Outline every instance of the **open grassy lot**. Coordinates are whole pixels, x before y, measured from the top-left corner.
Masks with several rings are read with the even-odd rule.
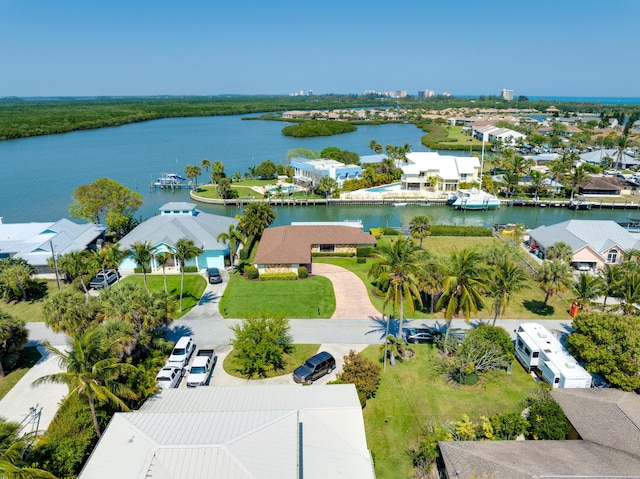
[[[42,322],[42,301],[50,294],[57,291],[57,285],[55,280],[47,280],[47,293],[41,297],[24,302],[6,303],[0,300],[0,310],[5,312],[16,318],[24,320],[26,322]],[[70,287],[61,282],[61,288]]]
[[[471,148],[476,151],[482,150],[482,142],[473,138],[469,135],[462,133],[462,126],[453,126],[432,124],[420,125],[428,134],[422,137],[422,143],[429,148],[443,150],[460,150],[467,151]]]
[[[0,378],[0,399],[2,399],[12,388],[28,371],[42,357],[36,347],[30,346],[32,347],[25,347],[21,352],[20,362],[18,368],[8,373],[4,378]]]
[[[436,371],[437,351],[435,347],[425,344],[412,346],[416,353],[413,359],[400,363],[395,367],[387,366],[387,371],[382,373],[380,385],[376,397],[369,400],[363,412],[368,444],[374,456],[376,476],[380,479],[413,477],[411,460],[406,453],[426,429],[427,424],[437,424],[459,419],[463,413],[476,420],[479,416],[522,410],[525,398],[533,394],[537,385],[516,361],[511,376],[499,370],[485,376],[477,386],[459,386],[450,384],[444,376]],[[382,356],[379,346],[369,346],[362,354],[374,361],[380,361]]]
[[[447,255],[455,248],[459,250],[467,248],[472,248],[476,246],[480,248],[486,248],[497,244],[500,240],[493,237],[460,237],[438,236],[430,236],[423,240],[423,248],[434,255],[441,256]]]
[[[193,274],[187,273],[184,280],[183,307],[183,312],[176,311],[173,319],[179,319],[197,304],[207,284],[207,280],[202,275],[194,273]],[[167,286],[169,293],[178,304],[179,301],[181,276],[179,275],[167,275]],[[160,291],[164,291],[164,287],[163,276],[155,274],[153,275],[147,275],[147,280],[150,290]],[[132,282],[137,284],[144,285],[143,274],[137,274],[123,278],[121,283]]]
[[[290,354],[285,355],[286,364],[284,369],[276,371],[272,370],[268,371],[267,378],[290,374],[307,359],[317,353],[320,346],[319,344],[294,344],[294,351]],[[247,378],[240,374],[236,355],[235,354],[233,349],[225,358],[223,365],[225,371],[229,374],[236,377]]]
[[[233,318],[242,318],[264,314],[280,314],[287,318],[330,318],[336,309],[335,297],[332,284],[326,277],[313,276],[303,280],[291,281],[251,281],[247,280],[239,274],[232,274],[220,304],[220,310],[224,317]]]

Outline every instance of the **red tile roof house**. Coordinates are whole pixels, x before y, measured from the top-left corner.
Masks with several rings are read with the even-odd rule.
[[[355,257],[357,246],[372,246],[377,244],[374,236],[363,231],[361,224],[353,223],[349,226],[333,224],[296,224],[267,228],[264,232],[254,259],[254,264],[258,269],[260,275],[268,273],[298,272],[298,267],[305,266],[312,274],[312,253],[352,253]]]

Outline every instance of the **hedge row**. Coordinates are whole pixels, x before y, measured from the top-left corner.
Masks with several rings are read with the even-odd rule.
[[[263,274],[259,276],[260,281],[281,281],[279,280],[288,281],[294,281],[298,279],[296,273],[290,272],[284,273],[269,273]]]
[[[492,232],[490,228],[488,228],[477,226],[462,226],[440,225],[432,225],[430,229],[431,236],[455,236],[478,237],[488,237],[492,236]]]
[[[360,246],[356,248],[356,256],[359,258],[372,257],[375,251],[375,247],[373,246]]]
[[[312,252],[312,257],[351,257],[355,256],[355,254],[350,252],[314,252],[313,254]]]

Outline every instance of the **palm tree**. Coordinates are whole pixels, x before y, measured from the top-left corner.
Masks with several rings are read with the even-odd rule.
[[[174,255],[178,261],[181,273],[181,282],[180,295],[179,310],[182,311],[183,303],[182,305],[184,286],[184,268],[186,262],[200,255],[203,251],[194,244],[193,240],[185,238],[181,238],[176,242]]]
[[[490,296],[493,300],[492,308],[495,313],[493,321],[493,326],[495,326],[498,316],[503,315],[510,303],[513,293],[523,289],[528,278],[524,270],[515,263],[509,259],[500,260],[491,270],[487,278],[487,285]]]
[[[162,268],[165,294],[169,294],[168,293],[166,274],[166,267],[169,262],[171,258],[171,254],[167,252],[163,252],[155,255],[157,264]]]
[[[437,258],[429,256],[418,265],[418,269],[416,275],[417,284],[419,289],[429,295],[430,301],[430,313],[433,314],[435,310],[435,303],[438,294],[442,292],[443,277],[442,274],[442,261]]]
[[[619,265],[605,264],[601,271],[603,281],[601,287],[600,292],[603,296],[602,310],[606,309],[606,303],[609,296],[616,296],[619,289],[621,277],[621,269]]]
[[[99,249],[92,251],[93,255],[93,262],[96,268],[104,272],[108,268],[117,270],[120,264],[126,255],[126,252],[120,250],[119,243],[106,245]],[[106,281],[106,275],[105,277],[105,286],[109,288],[109,284]]]
[[[268,203],[261,202],[259,203],[250,203],[244,210],[243,215],[239,216],[239,222],[237,228],[241,233],[248,237],[252,235],[256,237],[260,237],[263,231],[272,223],[276,216],[274,211]]]
[[[87,400],[90,408],[94,427],[97,437],[101,436],[96,410],[97,405],[107,403],[123,411],[130,411],[123,399],[136,399],[136,394],[122,382],[122,376],[137,369],[132,364],[124,363],[112,355],[112,350],[122,339],[118,337],[107,337],[99,326],[88,330],[79,336],[68,340],[69,351],[59,350],[49,344],[45,345],[46,349],[57,358],[63,371],[42,377],[34,381],[34,385],[49,383],[64,384],[69,387],[69,393],[65,401],[75,395]]]
[[[378,261],[373,264],[369,272],[369,276],[379,277],[383,272],[389,275],[390,283],[384,301],[384,308],[391,303],[394,314],[398,305],[400,313],[399,332],[401,336],[404,316],[404,303],[407,302],[411,312],[415,312],[414,296],[422,303],[415,276],[422,252],[412,241],[404,237],[399,237],[397,240],[380,246],[377,253]]]
[[[243,244],[244,239],[240,231],[237,230],[234,224],[230,224],[227,232],[223,232],[219,234],[216,238],[217,241],[222,243],[226,245],[228,242],[230,251],[230,265],[233,266],[235,259],[236,254],[239,246]]]
[[[447,322],[447,328],[444,340],[445,353],[447,351],[447,343],[452,317],[462,312],[467,323],[472,312],[477,313],[484,305],[483,292],[484,288],[484,279],[486,275],[481,254],[475,249],[466,248],[461,250],[454,249],[447,260],[443,264],[443,289],[444,293],[440,298],[437,304],[438,309],[445,308],[445,318]]]
[[[151,241],[143,242],[134,241],[133,246],[127,251],[137,265],[142,269],[143,274],[143,278],[146,289],[149,291],[146,274],[147,274],[147,269],[150,265],[152,257],[151,245]]]
[[[573,200],[574,195],[580,184],[586,182],[589,178],[586,168],[584,164],[580,164],[572,169],[569,175],[569,179],[571,186],[571,200]]]
[[[55,476],[46,471],[36,468],[22,467],[20,463],[22,459],[23,453],[27,446],[27,442],[26,438],[19,435],[22,426],[15,422],[9,422],[4,417],[0,417],[0,478],[5,479],[31,479],[42,478],[55,479]]]
[[[588,274],[584,272],[581,272],[578,278],[572,282],[571,287],[576,296],[575,302],[580,309],[584,309],[588,312],[590,307],[593,303],[593,300],[601,294],[603,281],[601,277]]]
[[[620,284],[619,296],[620,302],[620,308],[623,314],[628,315],[638,315],[640,312],[640,272],[634,271],[629,274],[626,274]]]
[[[568,262],[571,260],[573,252],[571,246],[567,243],[562,241],[558,241],[551,245],[546,251],[545,258],[548,260],[559,260],[564,262]]]
[[[418,215],[411,218],[409,225],[409,229],[410,233],[413,238],[419,238],[419,247],[422,249],[423,238],[426,238],[430,233],[430,228],[431,226],[429,217],[425,215]]]
[[[58,257],[58,268],[72,279],[79,278],[82,287],[85,293],[88,293],[88,289],[84,281],[83,275],[89,271],[90,267],[90,253],[86,250],[80,250],[67,253]]]
[[[12,353],[21,350],[27,342],[28,336],[28,332],[23,321],[19,319],[16,319],[4,311],[0,311],[0,353],[0,359],[3,359],[5,353]],[[5,377],[5,371],[1,360],[0,363],[0,378]]]
[[[550,261],[544,261],[537,271],[537,280],[542,290],[546,293],[542,307],[546,307],[549,299],[555,294],[566,291],[571,286],[571,273],[569,265],[557,259]]]
[[[195,165],[187,165],[184,170],[186,177],[194,181],[194,189],[198,189],[197,182],[197,178],[201,173],[201,169],[199,166]]]
[[[544,183],[545,177],[542,173],[536,170],[531,170],[529,174],[530,176],[530,187],[533,192],[535,201],[539,200],[538,199],[538,192],[545,189]]]
[[[207,159],[203,159],[201,165],[202,165],[202,169],[207,173],[207,176],[211,176],[209,174],[209,169],[211,166],[211,162]],[[211,178],[211,182],[213,185],[213,181]]]

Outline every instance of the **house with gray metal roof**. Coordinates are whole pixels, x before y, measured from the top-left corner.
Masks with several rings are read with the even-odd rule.
[[[72,252],[80,251],[94,247],[99,239],[103,239],[106,227],[102,225],[91,223],[78,224],[64,218],[54,222],[12,223],[3,223],[0,218],[0,258],[15,257],[24,259],[40,273],[52,273],[47,263],[54,253],[57,256]]]
[[[531,244],[531,248],[536,248],[544,253],[549,247],[558,242],[565,242],[572,248],[572,262],[588,264],[592,271],[598,271],[606,264],[619,264],[623,261],[625,251],[640,248],[640,240],[637,235],[631,233],[612,220],[569,220],[557,224],[546,226],[541,226],[529,232]]]
[[[634,168],[640,165],[640,160],[637,159],[632,155],[626,151],[620,155],[619,151],[613,147],[609,149],[600,149],[588,152],[582,153],[579,155],[581,160],[588,163],[596,165],[601,165],[608,162],[618,168]]]
[[[460,441],[439,443],[447,478],[470,479],[484,477],[517,479],[558,478],[589,478],[593,479],[616,478],[640,478],[640,397],[636,393],[610,389],[591,388],[587,389],[554,389],[552,395],[562,408],[573,429],[569,436],[576,440],[553,441]]]
[[[138,411],[115,414],[80,474],[79,479],[134,479],[153,478],[166,479],[245,478],[304,479],[325,478],[375,479],[371,456],[367,446],[361,407],[354,385],[346,384],[306,387],[295,385],[266,385],[239,387],[217,387],[169,389],[149,399]]]
[[[154,256],[160,253],[167,252],[173,254],[178,240],[185,238],[193,240],[195,245],[204,251],[201,255],[186,263],[190,266],[195,266],[199,269],[214,267],[220,268],[225,266],[225,256],[229,254],[229,246],[216,239],[220,233],[227,233],[231,225],[237,225],[238,220],[234,218],[201,212],[197,210],[194,204],[186,202],[171,202],[159,207],[160,214],[146,220],[139,225],[119,241],[121,249],[126,250],[132,247],[135,242],[145,243],[150,241],[153,255],[151,267],[153,271],[160,269]],[[136,266],[135,262],[130,258],[126,258],[120,265],[120,270],[127,271],[133,271]],[[173,267],[178,264],[172,256],[168,268]]]

